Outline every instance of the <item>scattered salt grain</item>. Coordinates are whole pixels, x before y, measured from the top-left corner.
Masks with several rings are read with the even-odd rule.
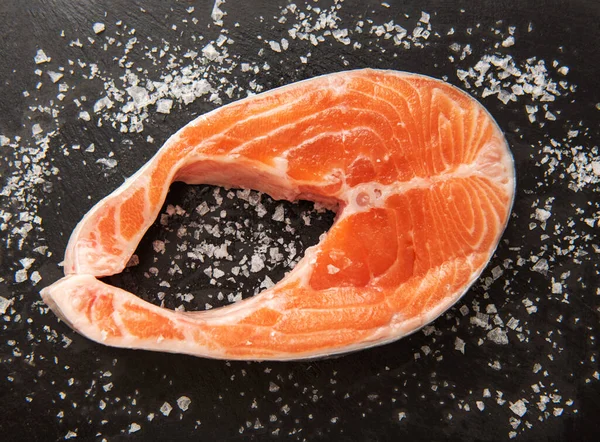
[[[261,271],[265,266],[264,262],[260,257],[259,255],[255,254],[254,254],[251,259],[251,272],[255,273]]]
[[[1,296],[0,297],[0,314],[4,315],[6,312],[8,308],[14,301],[14,299],[7,299]]]
[[[156,109],[158,113],[167,114],[169,114],[171,110],[173,104],[173,100],[169,99],[162,99],[158,101],[156,105],[157,109]]]
[[[513,413],[514,413],[520,417],[523,417],[527,411],[527,408],[524,402],[520,399],[514,403],[510,403],[509,407]]]
[[[509,36],[509,37],[505,39],[502,43],[502,46],[505,47],[510,47],[514,45],[515,44],[515,40],[513,36]]]
[[[202,50],[203,55],[204,55],[208,60],[213,61],[217,59],[219,55],[219,53],[212,44],[207,44]]]
[[[98,22],[93,24],[93,30],[95,34],[99,34],[105,31],[105,25],[102,23],[101,23]]]
[[[28,274],[26,269],[19,269],[15,274],[15,282],[17,283],[21,283],[27,280],[28,278]]]
[[[496,327],[488,332],[487,335],[488,339],[489,339],[493,342],[499,345],[505,345],[509,343],[508,337],[505,331],[498,327]]]
[[[544,274],[549,270],[549,266],[547,260],[542,258],[537,261],[532,268],[533,271]]]
[[[465,352],[465,341],[458,337],[455,338],[455,343],[454,348],[464,354]]]
[[[30,276],[30,280],[34,286],[38,284],[42,279],[42,278],[39,272],[38,271],[34,271]]]
[[[77,436],[77,432],[75,431],[69,430],[65,436],[64,437],[65,441],[66,440],[78,437]]]
[[[181,397],[177,399],[177,404],[180,409],[185,412],[186,411],[188,410],[190,403],[191,405],[191,400],[189,397],[185,396],[181,396]]]
[[[219,26],[223,26],[223,17],[227,14],[222,10],[220,8],[220,6],[224,4],[226,0],[215,0],[211,14],[211,17],[215,25]]]
[[[165,403],[161,406],[160,411],[164,416],[169,416],[173,408],[168,402],[163,402]]]
[[[107,158],[101,158],[95,161],[97,162],[95,163],[104,165],[107,169],[111,169],[117,166],[118,163],[116,159],[111,158],[105,159]]]
[[[552,213],[548,211],[540,208],[536,208],[535,217],[538,221],[542,222],[546,222],[550,217]]]
[[[61,79],[63,78],[64,74],[57,72],[52,71],[48,71],[48,74],[50,78],[53,83],[57,83]]]
[[[273,50],[275,52],[281,52],[281,46],[279,42],[271,40],[270,42],[269,40],[269,45],[272,51]]]
[[[35,63],[38,64],[46,63],[51,61],[51,58],[47,56],[43,50],[41,49],[39,49],[36,54],[34,58]]]
[[[140,430],[141,428],[142,427],[138,424],[134,422],[135,423],[131,423],[129,429],[128,428],[128,433],[131,434],[136,432]]]

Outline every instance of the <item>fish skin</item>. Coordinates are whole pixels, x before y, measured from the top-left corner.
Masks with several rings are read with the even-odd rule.
[[[514,197],[515,181],[513,159],[503,134],[487,111],[467,94],[444,82],[416,74],[368,69],[331,74],[299,82],[227,105],[195,119],[171,137],[154,157],[124,184],[93,207],[73,231],[65,254],[65,277],[41,291],[43,299],[57,315],[78,332],[97,342],[112,346],[189,354],[213,358],[257,360],[289,360],[331,356],[392,342],[421,328],[452,306],[479,276],[494,252],[507,223]],[[155,221],[172,180],[258,189],[278,199],[320,201],[339,210],[333,226],[317,246],[308,249],[302,260],[281,282],[251,298],[226,307],[200,312],[177,312],[152,305],[132,294],[99,281],[99,277],[121,272],[147,229]]]

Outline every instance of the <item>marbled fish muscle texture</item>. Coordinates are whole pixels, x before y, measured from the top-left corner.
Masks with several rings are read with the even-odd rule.
[[[515,185],[513,159],[502,133],[487,111],[471,97],[446,83],[423,76],[393,71],[360,70],[331,74],[292,84],[236,102],[197,118],[171,137],[150,161],[118,189],[98,203],[77,226],[68,244],[65,260],[65,277],[41,292],[46,303],[74,329],[93,340],[112,346],[181,353],[214,358],[261,360],[283,360],[309,358],[342,353],[394,341],[426,325],[455,303],[482,272],[497,246],[511,210]],[[105,284],[96,278],[121,272],[144,234],[155,220],[173,180],[261,190],[280,200],[310,199],[339,207],[335,223],[318,245],[308,249],[302,260],[283,280],[254,297],[229,306],[202,312],[177,312],[155,306],[126,291]]]

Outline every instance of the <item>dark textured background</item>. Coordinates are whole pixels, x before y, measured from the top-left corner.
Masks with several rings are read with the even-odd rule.
[[[400,69],[443,78],[460,87],[455,64],[448,61],[450,42],[469,43],[478,58],[495,38],[489,27],[516,26],[517,46],[498,50],[523,60],[532,56],[569,65],[568,83],[578,85],[574,93],[558,98],[560,119],[543,127],[528,123],[523,101],[503,105],[494,96],[482,100],[503,129],[515,156],[518,186],[513,218],[484,278],[507,258],[516,261],[514,246],[524,258],[541,246],[540,229],[528,230],[532,201],[554,196],[551,225],[575,222],[574,228],[589,239],[573,239],[589,254],[555,258],[547,275],[512,266],[486,290],[477,283],[453,310],[436,321],[433,336],[419,333],[390,345],[334,359],[284,363],[254,363],[215,361],[184,356],[107,348],[84,339],[38,308],[38,290],[62,276],[59,264],[69,235],[79,219],[97,201],[137,170],[171,133],[196,116],[217,106],[201,98],[184,107],[175,105],[169,115],[151,114],[143,133],[122,135],[118,130],[77,119],[78,110],[66,101],[46,159],[61,172],[51,177],[38,209],[45,230],[23,250],[6,246],[0,255],[1,296],[12,298],[22,321],[4,324],[0,338],[0,438],[4,440],[62,440],[70,429],[82,440],[228,440],[284,437],[294,440],[507,440],[512,410],[496,401],[498,389],[507,401],[534,397],[530,385],[542,381],[546,392],[560,391],[563,416],[540,419],[535,401],[529,403],[516,437],[520,440],[597,440],[599,435],[600,385],[591,375],[598,369],[598,256],[588,244],[598,244],[597,229],[582,222],[575,206],[599,210],[597,184],[575,193],[567,187],[568,180],[544,175],[538,143],[554,136],[560,138],[580,121],[590,150],[598,141],[600,8],[596,1],[493,1],[422,1],[382,8],[379,2],[344,2],[342,11],[348,19],[370,16],[379,23],[427,11],[441,37],[430,40],[425,48],[382,51],[365,36],[361,51],[331,41],[313,48],[309,64],[300,64],[293,45],[281,55],[268,50],[259,58],[257,33],[268,39],[281,39],[286,28],[270,20],[286,2],[226,2],[229,35],[237,42],[231,47],[245,60],[270,62],[271,70],[261,72],[259,83],[269,88],[325,73],[360,67]],[[213,2],[5,0],[0,5],[0,77],[1,81],[0,133],[30,138],[32,122],[46,124],[48,117],[32,111],[23,90],[34,91],[39,80],[33,58],[39,47],[55,60],[71,58],[95,62],[117,79],[121,71],[111,52],[92,45],[68,47],[69,40],[93,36],[92,23],[105,22],[108,36],[118,19],[136,29],[138,37],[166,38],[187,48],[195,48],[189,32],[174,33],[168,28],[185,17],[195,16],[206,42],[219,34],[210,19]],[[141,264],[110,280],[155,302],[155,281],[142,276],[153,258],[152,241],[158,238],[173,241],[157,266],[168,266],[176,247],[178,226],[204,222],[193,210],[202,201],[214,202],[211,187],[174,185],[166,204],[180,204],[191,216],[171,217],[167,226],[153,226],[138,249]],[[285,213],[297,230],[293,235],[245,210],[238,200],[225,200],[221,208],[228,211],[223,225],[248,217],[247,237],[260,228],[307,248],[332,223],[332,214],[311,211],[312,205],[284,203]],[[527,341],[521,343],[509,329],[510,345],[476,344],[482,333],[457,311],[461,305],[494,304],[503,318],[518,317],[527,332]],[[199,309],[218,291],[235,289],[209,287],[200,267],[174,277],[171,291],[192,290]],[[37,260],[36,267],[44,278],[38,286],[12,283],[19,259],[31,255],[33,246],[45,243],[54,256]],[[550,294],[551,278],[569,270],[569,304]],[[61,145],[96,144],[96,152],[83,164],[80,156],[59,154]],[[287,269],[280,264],[245,282],[244,295],[249,297],[267,273],[276,282]],[[9,177],[15,165],[8,146],[0,149],[0,176]],[[77,93],[100,98],[102,81],[83,81]],[[102,158],[113,149],[119,166],[108,171],[89,159]],[[65,349],[59,340],[49,339],[45,325],[74,341]],[[538,297],[536,315],[526,314],[522,299]],[[483,412],[474,407],[485,387],[492,391]],[[136,65],[153,69],[138,49],[129,55]],[[183,394],[192,399],[189,410],[181,413],[175,402]],[[313,220],[310,230],[299,222],[299,213],[310,213]],[[250,242],[236,246],[238,259],[257,244]],[[34,94],[42,101],[56,95],[56,90],[43,89]],[[453,349],[457,335],[467,343],[465,355]],[[261,197],[270,218],[279,203]],[[168,418],[158,412],[165,400],[175,407]],[[546,243],[564,246],[562,237],[549,233]],[[8,340],[16,340],[25,357],[16,357]],[[0,207],[16,211],[13,200],[3,198]],[[433,354],[414,358],[424,344],[430,347]],[[141,425],[141,431],[126,435],[132,421]],[[469,36],[463,30],[478,23],[482,25]],[[115,385],[108,393],[101,388],[109,380]],[[538,374],[531,370],[537,361],[544,367]],[[185,11],[190,4],[196,6],[192,16]],[[454,36],[445,36],[452,26],[458,30]],[[490,368],[494,361],[500,361],[501,370]],[[103,411],[98,406],[100,399],[108,404]],[[529,22],[534,24],[534,32],[526,33]],[[271,381],[279,390],[269,391]],[[63,28],[68,38],[58,37]],[[148,412],[157,416],[149,423]],[[109,369],[110,380],[101,374]],[[157,142],[145,141],[150,134]]]

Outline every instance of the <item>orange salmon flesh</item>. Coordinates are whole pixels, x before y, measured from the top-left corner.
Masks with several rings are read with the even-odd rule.
[[[505,138],[488,112],[476,100],[447,83],[420,75],[371,69],[335,73],[299,82],[229,104],[195,119],[172,136],[146,165],[87,213],[71,235],[64,262],[65,277],[42,291],[42,297],[52,310],[75,330],[92,340],[111,346],[181,353],[212,358],[258,360],[292,360],[338,354],[395,341],[432,321],[459,300],[484,269],[495,250],[506,225],[513,202],[515,184],[513,160]],[[179,312],[158,307],[128,292],[101,282],[98,277],[121,273],[148,228],[154,223],[173,181],[262,190],[277,199],[319,201],[340,207],[334,224],[318,245],[309,248],[300,262],[281,282],[249,299],[210,311]]]

